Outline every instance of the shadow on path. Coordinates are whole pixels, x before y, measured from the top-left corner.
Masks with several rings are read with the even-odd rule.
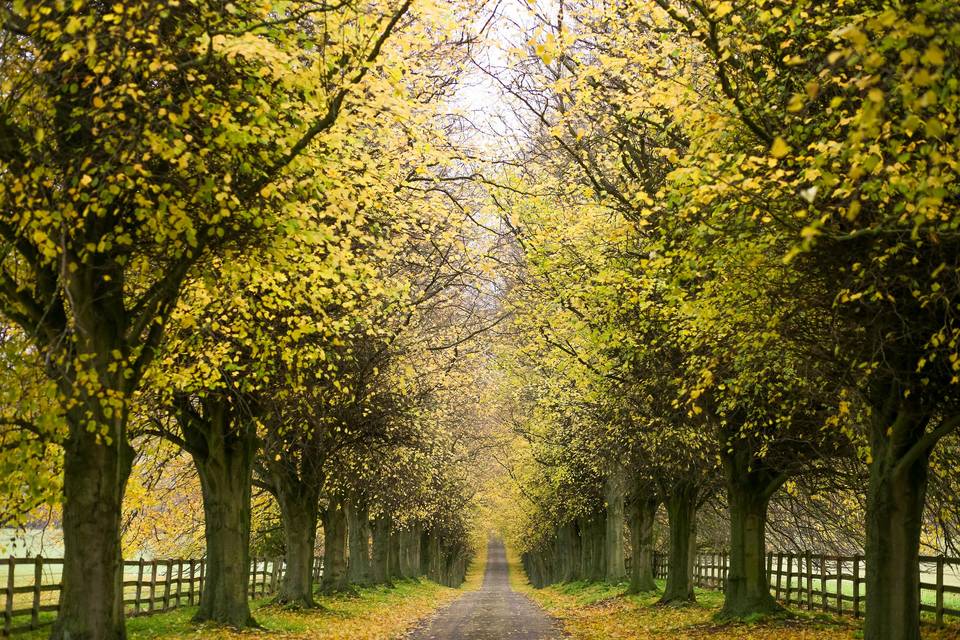
[[[408,636],[409,640],[545,640],[562,638],[557,625],[546,613],[525,595],[515,592],[510,587],[504,547],[501,541],[491,541],[488,547],[487,564],[481,589],[467,593],[440,611]]]

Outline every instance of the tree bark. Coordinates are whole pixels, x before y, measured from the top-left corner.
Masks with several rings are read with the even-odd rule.
[[[391,584],[392,574],[392,568],[390,563],[389,544],[392,526],[392,520],[389,515],[381,514],[372,521],[371,526],[372,548],[371,575],[374,584]]]
[[[596,513],[585,521],[581,531],[581,553],[582,559],[581,564],[584,579],[592,581],[603,581],[606,574],[606,562],[605,558],[606,540],[606,519],[604,514]]]
[[[628,520],[631,538],[632,556],[628,593],[642,593],[656,590],[653,562],[654,528],[659,501],[655,498],[636,496],[630,503],[628,514]]]
[[[392,577],[402,579],[407,577],[402,570],[400,548],[401,550],[401,531],[394,528],[389,537],[388,547],[389,553],[389,565],[391,569]]]
[[[370,534],[369,511],[365,504],[356,499],[351,499],[346,504],[349,555],[348,560],[348,578],[350,583],[364,586],[372,583],[371,574],[369,540]]]
[[[286,553],[284,574],[275,601],[280,604],[311,608],[316,606],[313,596],[313,568],[319,512],[319,501],[320,485],[312,482],[294,482],[292,477],[275,483],[275,492],[280,510]]]
[[[193,420],[185,430],[190,430],[190,441],[202,440],[202,445],[191,446],[189,450],[197,468],[201,486],[205,519],[205,536],[207,548],[204,586],[194,622],[211,621],[239,628],[257,625],[249,610],[248,596],[252,469],[258,444],[255,425],[249,420],[236,420],[228,401],[208,399],[204,404],[206,421]]]
[[[768,504],[771,497],[787,478],[768,467],[754,456],[751,448],[741,441],[723,447],[722,457],[725,473],[730,516],[730,561],[723,607],[720,613],[722,617],[735,618],[776,613],[783,610],[770,593],[769,581],[765,564],[766,545],[765,538]]]
[[[783,610],[770,593],[769,584],[765,563],[766,544],[765,535],[768,501],[761,488],[757,493],[741,487],[735,489],[728,487],[731,535],[729,570],[721,617],[741,618],[753,615],[775,613]]]
[[[623,531],[624,525],[624,502],[626,491],[626,484],[623,469],[616,469],[609,474],[605,485],[606,519],[604,528],[605,538],[604,558],[605,562],[605,581],[612,583],[618,583],[624,581],[626,577]]]
[[[126,415],[118,415],[116,423],[106,419],[97,399],[91,399],[87,405],[67,413],[70,429],[64,452],[64,494],[63,513],[64,557],[60,610],[51,637],[58,640],[122,640],[126,637],[122,599],[121,503],[133,460],[133,451],[126,439]],[[101,415],[104,424],[115,424],[113,441],[107,444],[95,434],[87,431],[85,421],[88,411]]]
[[[877,418],[871,428],[871,453],[870,476],[867,495],[866,538],[866,616],[864,628],[864,640],[920,640],[919,589],[919,548],[923,508],[928,481],[929,451],[915,449],[924,433],[927,421],[902,409],[892,427]]]
[[[579,540],[573,523],[568,523],[558,529],[555,545],[555,554],[557,565],[555,580],[559,582],[572,582],[578,578]]]
[[[334,593],[348,590],[349,584],[348,580],[346,551],[347,547],[347,525],[346,516],[341,501],[332,499],[329,505],[323,512],[324,546],[324,568],[321,585],[323,593]]]
[[[669,522],[668,576],[664,593],[660,600],[661,604],[693,602],[695,598],[693,588],[693,570],[696,546],[696,530],[697,488],[693,482],[680,482],[674,486],[667,499],[667,507]]]

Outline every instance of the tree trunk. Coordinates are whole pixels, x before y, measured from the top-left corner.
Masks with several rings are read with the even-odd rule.
[[[656,590],[653,562],[654,528],[659,501],[654,498],[647,498],[638,495],[630,503],[628,518],[631,538],[632,556],[628,593],[642,593]]]
[[[58,640],[122,640],[126,637],[122,602],[121,507],[124,491],[133,460],[133,451],[126,439],[126,415],[118,415],[116,421],[104,419],[101,424],[113,424],[113,439],[111,443],[98,442],[98,435],[87,431],[85,417],[88,411],[103,415],[98,402],[91,399],[92,408],[86,407],[66,413],[70,429],[64,452],[64,494],[63,513],[64,559],[59,613],[51,637]]]
[[[324,593],[334,593],[348,590],[349,585],[348,581],[346,552],[347,544],[347,524],[346,517],[341,501],[332,500],[323,513],[324,545],[324,569],[322,579],[321,588]]]
[[[297,486],[282,481],[275,484],[277,498],[280,510],[286,553],[284,574],[275,601],[280,604],[293,605],[305,608],[312,608],[316,606],[313,596],[313,568],[319,512],[320,484],[297,482]]]
[[[442,581],[443,559],[441,542],[438,535],[434,532],[429,532],[429,562],[428,577],[438,583]]]
[[[389,565],[394,578],[403,579],[407,577],[403,572],[403,570],[400,559],[401,539],[402,532],[395,529],[390,533],[388,546],[389,552]]]
[[[892,428],[877,419],[871,428],[871,461],[866,510],[866,618],[864,628],[864,640],[920,640],[919,598],[919,550],[922,516],[928,479],[929,449],[918,453],[914,448],[925,430],[926,420],[901,412]],[[892,434],[902,436],[897,438],[887,436],[888,428]]]
[[[769,584],[765,563],[765,530],[769,497],[764,496],[765,487],[758,487],[752,491],[742,485],[738,487],[728,486],[731,534],[730,563],[721,617],[742,618],[753,615],[775,613],[783,610],[770,593]]]
[[[725,471],[730,517],[730,562],[721,617],[742,618],[754,615],[772,614],[783,610],[770,593],[769,582],[765,562],[766,547],[765,534],[769,499],[786,478],[766,466],[754,456],[751,448],[741,440],[723,447],[722,457]]]
[[[601,513],[596,513],[584,522],[581,532],[581,566],[584,579],[592,581],[603,581],[606,574],[606,561],[605,557],[606,545],[606,516]]]
[[[612,583],[624,582],[626,576],[623,533],[624,523],[624,501],[626,490],[626,484],[623,469],[616,469],[607,477],[605,489],[606,512],[605,533],[605,581]]]
[[[368,508],[356,499],[346,502],[346,515],[347,519],[349,552],[348,565],[348,579],[351,584],[362,585],[371,585],[370,551],[369,546],[370,527],[369,523]]]
[[[682,482],[674,486],[667,500],[667,507],[669,522],[668,576],[664,593],[660,600],[660,604],[691,602],[695,600],[693,588],[693,570],[696,546],[696,504],[697,490],[695,484],[688,482]]]
[[[390,585],[392,577],[392,568],[390,564],[389,541],[391,536],[392,520],[389,515],[382,514],[374,519],[371,525],[372,549],[371,576],[374,583]]]
[[[196,622],[211,621],[240,628],[257,625],[251,615],[248,602],[249,554],[252,470],[258,443],[255,426],[249,421],[234,420],[226,402],[206,402],[207,420],[201,423],[196,419],[188,429],[192,429],[191,438],[204,438],[204,445],[190,450],[198,472],[201,486],[205,519],[206,558],[205,579],[198,610],[194,617]],[[202,423],[207,427],[201,431],[198,427]]]
[[[588,580],[590,575],[590,555],[592,547],[589,538],[590,535],[589,524],[586,518],[581,517],[576,520],[579,545],[578,544],[577,573],[580,580]]]

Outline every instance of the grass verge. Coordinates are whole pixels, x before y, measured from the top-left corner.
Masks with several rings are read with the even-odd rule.
[[[164,639],[171,640],[203,638],[225,640],[281,637],[292,640],[386,640],[400,637],[440,607],[456,599],[466,590],[478,588],[482,581],[486,552],[485,547],[472,564],[464,585],[457,589],[445,587],[425,579],[397,581],[392,588],[381,587],[359,588],[355,595],[333,596],[317,596],[317,602],[323,609],[298,611],[271,606],[269,599],[252,601],[253,615],[263,628],[256,630],[236,631],[219,627],[190,623],[197,607],[183,607],[167,613],[127,619],[128,640]],[[49,635],[49,627],[13,637],[25,640],[39,640]]]
[[[746,638],[762,640],[850,640],[862,637],[860,623],[849,618],[842,618],[820,613],[796,611],[789,617],[770,618],[753,622],[717,622],[714,618],[724,599],[720,591],[696,590],[697,602],[684,607],[656,606],[658,594],[626,595],[626,584],[576,582],[535,589],[530,585],[517,557],[508,551],[511,587],[526,594],[562,623],[565,631],[572,638],[582,640],[606,640],[691,639],[732,640]],[[924,626],[922,638],[934,640],[960,640],[960,627],[951,627],[940,629]],[[657,582],[661,591],[664,582]]]

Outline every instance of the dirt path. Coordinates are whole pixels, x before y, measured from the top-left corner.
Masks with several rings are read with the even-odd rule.
[[[509,585],[507,564],[503,544],[498,541],[491,541],[488,548],[487,564],[482,588],[464,595],[450,605],[444,608],[409,636],[409,640],[539,640],[558,639],[562,637],[555,622],[541,609],[525,596],[512,590]]]

